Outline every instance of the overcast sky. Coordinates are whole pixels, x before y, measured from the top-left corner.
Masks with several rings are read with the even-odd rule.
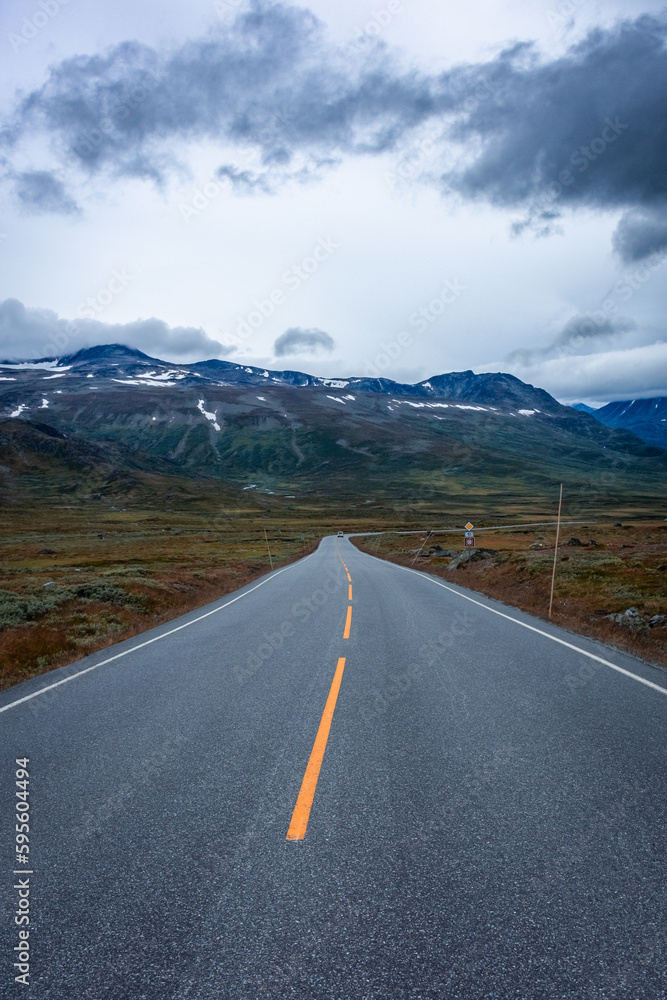
[[[168,6],[156,0],[6,0],[0,9],[0,177],[0,352],[6,359],[61,355],[96,343],[123,342],[169,361],[215,358],[327,376],[379,375],[410,383],[447,370],[509,371],[565,400],[591,403],[667,394],[667,7],[647,0],[472,0],[455,6],[428,0],[312,0],[301,5],[261,0],[198,0]]]

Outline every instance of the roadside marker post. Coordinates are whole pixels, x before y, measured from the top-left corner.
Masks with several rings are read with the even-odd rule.
[[[273,563],[270,549],[269,545],[268,536],[265,528],[264,527],[265,541],[266,539],[267,550],[269,555],[271,570],[273,570]]]
[[[557,528],[555,544],[553,569],[552,572],[551,589],[548,618],[551,619],[554,589],[559,536],[563,487],[561,482],[560,487],[559,505],[558,509]]]
[[[475,540],[473,530],[473,526],[469,521],[465,527],[464,543],[464,547],[475,547]]]

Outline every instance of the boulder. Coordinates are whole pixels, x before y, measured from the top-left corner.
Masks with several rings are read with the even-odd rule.
[[[480,561],[497,555],[497,550],[482,548],[469,549],[464,550],[456,555],[448,565],[447,569],[450,570],[456,569],[466,565],[471,562]]]
[[[575,537],[571,537],[567,543],[565,544],[568,546],[577,547],[581,547],[582,543],[579,539]]]
[[[640,614],[636,607],[631,607],[621,614],[610,614],[605,616],[610,620],[630,628],[640,628],[646,626],[646,621]]]

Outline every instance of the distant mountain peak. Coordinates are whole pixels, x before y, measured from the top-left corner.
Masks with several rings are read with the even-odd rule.
[[[101,361],[107,361],[112,358],[119,358],[145,361],[154,364],[165,364],[159,360],[147,355],[140,350],[121,344],[109,344],[107,345],[99,345],[87,348],[83,348],[72,354],[64,356],[58,359],[58,365],[63,366],[84,362]]]

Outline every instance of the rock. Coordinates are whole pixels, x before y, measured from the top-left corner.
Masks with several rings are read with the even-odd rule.
[[[459,553],[448,565],[447,569],[450,570],[461,568],[465,566],[470,562],[480,561],[495,556],[498,551],[484,548],[477,549],[466,549]]]
[[[590,539],[587,544],[588,544],[589,547],[597,547],[598,545],[597,541],[595,540]]]
[[[534,550],[542,549],[544,548],[544,544],[542,542],[536,541],[529,546],[529,549]]]
[[[614,524],[614,527],[619,528],[623,528],[623,524],[620,522],[618,522]]]
[[[54,550],[50,548],[44,548],[40,550],[39,550],[38,554],[41,555],[47,555],[56,554],[56,550]]]
[[[622,625],[632,628],[639,628],[646,625],[645,619],[641,616],[636,607],[631,607],[621,614],[610,614],[605,616],[610,620]]]
[[[567,543],[565,544],[568,546],[577,547],[581,547],[582,543],[579,539],[575,537],[571,537]]]
[[[648,624],[650,628],[658,627],[662,627],[667,626],[667,615],[654,615],[649,619]]]

